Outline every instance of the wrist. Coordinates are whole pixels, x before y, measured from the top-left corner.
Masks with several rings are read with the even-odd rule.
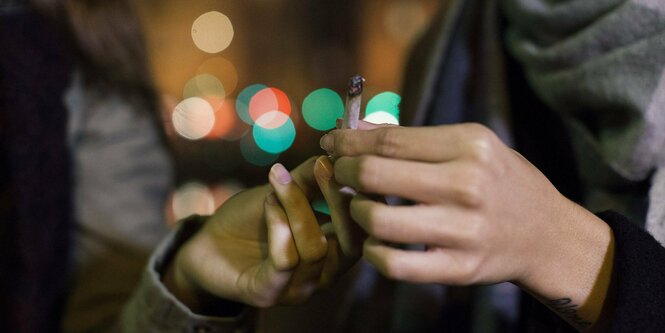
[[[171,260],[165,267],[162,281],[167,289],[182,303],[194,313],[205,316],[222,317],[237,317],[247,310],[248,306],[244,304],[222,298],[210,292],[197,281],[194,277],[200,276],[201,254],[202,244],[209,244],[215,240],[209,238],[205,231],[200,230],[181,245]]]
[[[178,250],[170,262],[166,265],[162,279],[162,281],[165,286],[177,299],[194,312],[198,312],[200,309],[200,304],[195,289],[182,270],[182,261],[183,255],[187,248],[186,243],[185,242]]]
[[[535,251],[524,278],[517,281],[518,284],[579,330],[585,330],[591,327],[600,317],[608,291],[611,278],[613,259],[613,235],[609,226],[593,214],[576,204],[565,199],[565,205],[556,210],[558,213],[545,229],[549,232],[543,235],[543,239],[538,251]]]

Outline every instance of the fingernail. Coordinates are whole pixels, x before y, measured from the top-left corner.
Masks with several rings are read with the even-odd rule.
[[[269,192],[266,197],[266,202],[271,205],[278,205],[278,200],[274,192]]]
[[[330,134],[325,134],[320,140],[320,147],[329,153],[332,153],[334,149],[334,139],[332,135]]]
[[[332,178],[333,174],[330,163],[330,160],[326,157],[321,157],[317,159],[317,164],[322,173],[325,178],[330,179]]]
[[[277,163],[272,166],[271,171],[273,174],[278,183],[284,185],[288,184],[292,181],[292,177],[283,165],[279,163]]]

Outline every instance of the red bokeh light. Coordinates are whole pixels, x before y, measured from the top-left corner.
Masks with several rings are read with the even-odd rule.
[[[249,105],[249,113],[254,122],[255,122],[264,115],[273,111],[278,111],[283,113],[288,117],[291,113],[291,105],[288,96],[282,91],[276,88],[265,88],[256,93],[252,98]]]

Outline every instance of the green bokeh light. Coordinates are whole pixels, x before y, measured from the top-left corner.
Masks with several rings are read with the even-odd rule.
[[[399,125],[399,120],[392,114],[385,111],[376,111],[372,113],[363,118],[364,121],[376,124],[388,124]]]
[[[272,164],[276,162],[279,156],[278,154],[271,154],[264,151],[258,147],[254,140],[252,133],[248,130],[244,135],[240,141],[240,150],[243,157],[251,164],[257,166],[267,166]]]
[[[253,126],[253,136],[255,141],[259,148],[270,154],[278,154],[290,148],[295,139],[296,133],[295,127],[291,119],[289,117],[286,122],[279,127],[272,129],[267,129],[260,126]]]
[[[218,78],[210,74],[200,74],[189,80],[185,85],[183,89],[183,99],[194,97],[214,97],[222,99],[226,97],[225,88]]]
[[[236,111],[239,117],[246,123],[250,125],[254,124],[249,112],[249,108],[250,102],[253,96],[258,92],[268,87],[262,84],[254,84],[247,87],[241,91],[237,97],[236,102]]]
[[[380,111],[384,111],[389,113],[395,116],[395,118],[399,119],[399,105],[401,101],[401,97],[397,94],[392,92],[382,92],[371,99],[368,103],[366,108],[365,115],[368,115],[375,112]]]
[[[307,96],[303,101],[302,110],[303,117],[306,123],[311,127],[320,131],[326,131],[335,127],[336,119],[343,117],[344,107],[342,99],[336,92],[326,88],[322,88],[314,91]]]
[[[316,200],[311,203],[311,205],[312,209],[317,212],[327,215],[330,215],[330,210],[328,205],[326,201],[324,200]]]

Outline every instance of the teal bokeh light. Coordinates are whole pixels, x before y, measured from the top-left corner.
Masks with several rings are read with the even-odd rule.
[[[250,115],[249,108],[250,102],[253,96],[260,91],[268,87],[262,84],[254,84],[247,87],[241,91],[237,97],[236,102],[236,111],[241,120],[250,125],[254,125],[254,122]]]
[[[284,124],[279,127],[273,129],[269,129],[258,126],[253,126],[253,136],[257,146],[266,152],[272,154],[278,154],[290,148],[295,139],[296,133],[295,127],[291,119],[289,117]]]
[[[251,164],[257,166],[267,166],[272,164],[276,162],[279,156],[278,154],[271,154],[266,152],[259,148],[254,140],[252,133],[248,130],[241,139],[240,142],[240,150],[243,157]]]
[[[310,127],[320,131],[326,131],[335,127],[336,119],[343,117],[344,107],[343,102],[340,96],[332,90],[325,88],[324,88],[313,91],[304,99],[302,107],[302,114],[305,121]]]
[[[366,116],[378,111],[383,111],[394,115],[396,119],[399,119],[399,105],[401,101],[401,97],[397,94],[392,92],[383,92],[373,97],[369,102],[368,102],[365,113]]]
[[[330,215],[330,210],[328,205],[326,201],[321,199],[322,200],[316,200],[311,203],[311,206],[314,211],[327,215]]]

